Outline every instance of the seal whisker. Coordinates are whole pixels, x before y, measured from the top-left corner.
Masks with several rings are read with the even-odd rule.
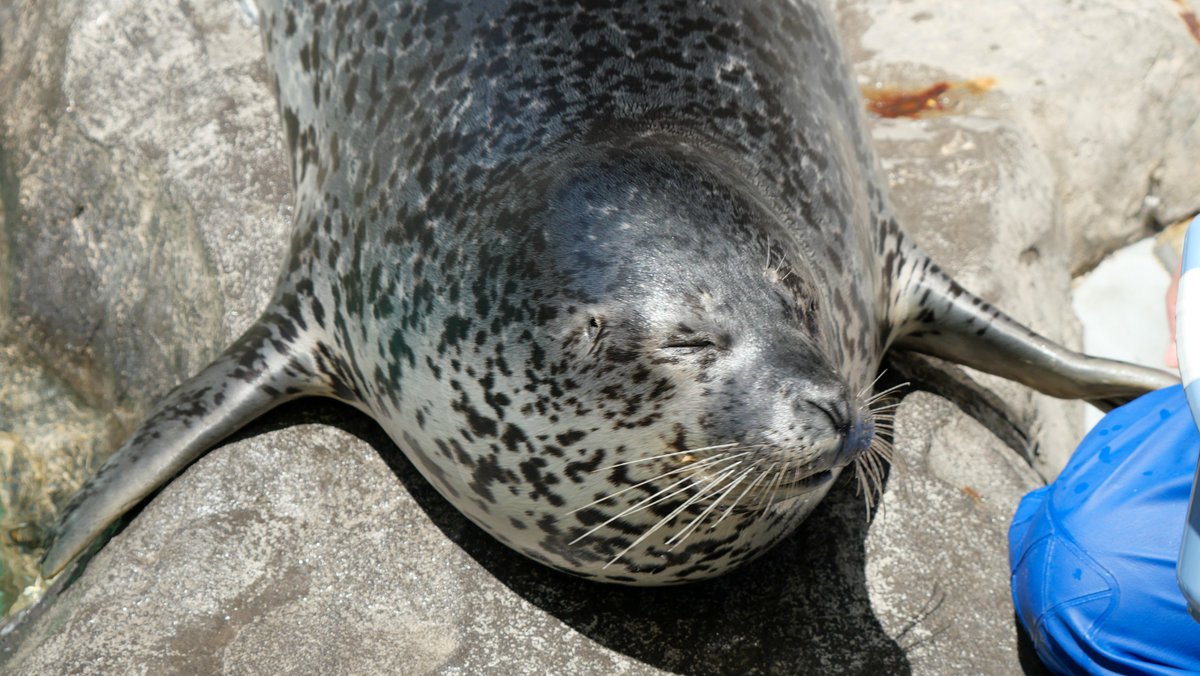
[[[647,530],[632,543],[606,564],[604,568],[609,567],[663,526],[704,496],[707,490],[711,488],[715,482],[710,481],[706,486],[652,526]]]
[[[786,472],[782,468],[778,471],[778,475],[773,484],[773,488],[769,500],[769,504],[773,506],[779,493],[780,488],[786,483]]]
[[[895,449],[891,442],[877,437],[872,442],[868,450],[872,452],[878,453],[883,457],[890,462],[900,459],[895,454]]]
[[[891,407],[876,410],[872,409],[868,409],[867,413],[871,416],[873,423],[884,424],[894,424],[897,412],[895,407]]]
[[[783,468],[774,473],[774,477],[766,500],[763,504],[762,509],[764,513],[769,507],[773,505],[780,486],[782,482],[784,473]]]
[[[763,485],[765,491],[769,491],[770,482],[770,478],[774,476],[773,471],[779,465],[778,461],[774,461],[765,471],[760,472],[758,477],[755,482],[756,484],[765,479],[767,480]],[[764,496],[761,491],[754,496],[753,509],[759,511],[765,509],[762,504]]]
[[[884,485],[884,478],[882,474],[882,469],[876,461],[871,461],[872,471],[869,486],[870,489],[867,495],[869,509],[874,509],[883,493]]]
[[[739,457],[745,454],[738,454],[733,456],[715,456],[701,460],[686,466],[677,468],[611,493],[589,503],[569,511],[568,515],[606,501],[632,490],[660,480],[668,476],[718,463]]]
[[[877,468],[873,466],[867,456],[863,456],[855,461],[856,474],[860,480],[859,484],[864,500],[867,513],[869,514],[874,505],[878,479]]]
[[[855,459],[855,466],[856,474],[859,479],[860,490],[864,491],[868,512],[874,506],[878,497],[882,496],[884,488],[884,480],[888,466],[903,473],[904,465],[902,458],[894,452],[894,448],[890,442],[880,437],[875,437],[865,453]]]
[[[908,387],[911,383],[905,382],[893,386],[874,394],[865,401],[864,405],[868,406],[904,388]]]
[[[782,471],[786,474],[790,469],[791,476],[789,481],[794,482],[798,481],[803,477],[800,477],[800,471],[806,467],[805,464],[797,462],[793,459],[789,458]]]
[[[887,369],[882,369],[874,379],[857,394],[856,399],[861,400],[870,392],[872,391],[875,386],[884,376],[887,372]]]
[[[572,545],[577,543],[622,517],[636,512],[668,499],[696,485],[694,477],[685,477],[678,481],[645,498],[587,531],[568,543]],[[670,491],[673,488],[682,484],[687,484],[676,490]]]
[[[875,453],[868,453],[865,457],[872,469],[872,478],[876,492],[881,492],[883,487],[885,468],[884,464],[879,455]]]
[[[888,440],[876,437],[868,451],[877,455],[888,463],[891,468],[896,471],[898,476],[901,480],[901,486],[903,486],[903,480],[904,476],[907,471],[907,464],[903,456],[896,452],[894,445]]]
[[[864,505],[869,515],[871,509],[870,488],[866,478],[865,473],[862,469],[862,463],[859,458],[855,458],[854,465],[856,484],[856,492],[864,498]]]
[[[868,496],[870,499],[870,504],[873,505],[876,493],[880,490],[880,485],[882,478],[880,472],[880,467],[873,455],[867,454],[862,457],[862,466],[864,470],[864,474],[867,480]]]
[[[601,471],[618,467],[648,462],[668,457],[706,452],[707,451],[734,448],[740,445],[736,442],[710,446],[684,450],[644,457],[601,467],[591,471]],[[747,448],[752,448],[761,447],[761,444],[753,446],[744,446]]]
[[[728,494],[739,485],[752,470],[751,467],[740,474],[728,484],[725,488],[709,505],[703,512],[689,523],[687,527],[667,541],[671,551],[686,538],[687,538],[710,512],[721,503]]]
[[[746,475],[744,471],[738,478],[731,481],[719,495],[696,517],[681,531],[665,542],[669,547],[669,551],[673,550],[688,537],[703,520],[728,494]],[[736,471],[733,467],[730,470],[713,480],[712,484],[717,484]]]
[[[866,455],[880,468],[893,464],[886,455],[878,450],[872,450]]]
[[[756,479],[745,487],[741,493],[734,500],[724,512],[720,518],[709,527],[709,531],[713,530],[731,514],[740,502],[761,480],[764,475],[760,473]],[[754,471],[755,467],[751,467],[746,470],[745,477]]]
[[[659,503],[696,485],[697,481],[692,477],[688,476],[673,483],[653,494],[645,498],[579,536],[568,544],[575,544],[599,530],[607,526],[618,519]],[[726,471],[722,476],[733,470],[742,461],[738,461]],[[688,484],[666,495],[662,495],[683,483]],[[722,460],[728,460],[733,458],[725,458]]]
[[[854,463],[856,472],[868,480],[868,486],[871,472],[871,468],[867,457],[864,455],[855,459]]]

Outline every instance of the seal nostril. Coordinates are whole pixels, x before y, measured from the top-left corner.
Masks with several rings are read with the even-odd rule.
[[[844,406],[839,406],[839,402],[832,401],[826,402],[822,402],[810,401],[809,404],[821,411],[829,420],[831,425],[835,430],[842,431],[848,431],[850,427],[850,422]]]

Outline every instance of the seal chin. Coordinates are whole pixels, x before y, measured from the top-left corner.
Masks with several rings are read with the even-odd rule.
[[[842,467],[835,467],[835,468],[818,472],[788,483],[783,489],[782,494],[779,496],[781,500],[801,494],[824,488],[833,481],[836,475],[841,471]]]
[[[806,497],[818,500],[831,488],[833,482],[840,474],[842,468],[837,467],[769,483],[766,488],[757,489],[750,503],[775,510],[785,508],[797,499]]]

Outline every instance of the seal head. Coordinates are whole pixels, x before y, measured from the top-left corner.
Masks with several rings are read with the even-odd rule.
[[[498,303],[519,307],[537,302],[542,319],[534,330],[523,320],[507,331],[480,332],[481,355],[501,350],[508,365],[443,391],[464,397],[436,403],[432,391],[424,401],[428,420],[454,419],[453,408],[465,401],[492,402],[484,417],[496,417],[501,444],[483,465],[492,468],[481,481],[478,459],[458,463],[456,472],[434,473],[431,480],[475,521],[520,552],[571,572],[624,582],[688,580],[712,575],[759,554],[798,523],[824,495],[836,475],[869,447],[873,431],[863,401],[871,373],[846,373],[847,352],[826,309],[833,306],[785,229],[746,185],[719,176],[719,165],[687,143],[655,137],[561,163],[537,210],[528,211],[527,237],[513,238],[498,254],[507,263],[490,282],[503,290]],[[438,448],[463,443],[456,429],[433,440]]]

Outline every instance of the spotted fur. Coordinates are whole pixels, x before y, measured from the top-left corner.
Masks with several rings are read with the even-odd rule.
[[[1047,343],[950,282],[901,232],[892,216],[861,119],[861,105],[826,6],[810,0],[772,3],[678,0],[578,4],[527,0],[481,2],[275,1],[260,2],[263,36],[290,154],[297,206],[294,237],[275,299],[259,323],[215,364],[176,390],[88,485],[66,517],[44,567],[54,574],[110,522],[241,424],[289,397],[312,394],[336,397],[372,414],[441,494],[500,541],[540,562],[578,575],[631,584],[666,584],[714,576],[759,555],[803,521],[841,470],[858,462],[879,473],[870,389],[884,351],[894,343],[972,363],[1052,352],[1048,362],[990,368],[1062,395],[1118,398],[1155,385],[1159,376],[1106,362],[1117,384],[1097,385],[1097,363]]]

